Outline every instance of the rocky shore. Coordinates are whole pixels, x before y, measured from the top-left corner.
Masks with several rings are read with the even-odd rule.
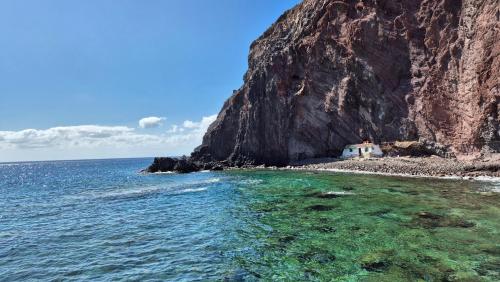
[[[407,176],[448,177],[474,178],[479,177],[500,177],[500,156],[496,156],[484,159],[469,161],[462,161],[455,158],[443,158],[438,156],[418,157],[407,157],[391,157],[359,159],[350,159],[344,160],[331,158],[311,159],[293,163],[285,167],[244,165],[236,167],[223,162],[204,163],[193,161],[188,158],[155,158],[153,164],[147,168],[142,172],[149,173],[166,172],[187,173],[206,170],[218,171],[228,169],[273,169],[296,170],[339,171]]]
[[[357,172],[363,172],[395,175],[418,176],[445,177],[456,177],[471,178],[484,176],[489,177],[500,177],[500,160],[494,158],[471,161],[461,161],[453,158],[451,159],[434,156],[428,157],[389,157],[381,158],[359,159],[340,160],[336,159],[323,159],[303,161],[287,167],[287,169],[314,170],[346,171]]]
[[[215,171],[222,170],[228,167],[226,163],[222,162],[206,162],[196,161],[190,158],[186,157],[175,158],[171,157],[156,157],[151,165],[141,172],[147,173],[170,172],[183,173],[187,173],[194,172],[202,170],[211,170]]]

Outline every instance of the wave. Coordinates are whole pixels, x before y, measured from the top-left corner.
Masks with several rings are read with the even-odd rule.
[[[500,177],[484,176],[478,176],[473,179],[475,180],[487,182],[492,182],[497,184],[500,185]]]
[[[341,196],[356,195],[356,193],[343,191],[331,191],[323,193],[326,195]]]
[[[213,178],[209,179],[203,182],[206,183],[216,183],[221,181],[221,179],[219,178]]]
[[[160,187],[142,187],[140,188],[130,189],[105,192],[97,196],[96,198],[113,198],[132,197],[137,197],[145,195],[157,193],[161,191],[163,189]]]
[[[245,179],[238,181],[239,184],[246,185],[255,185],[262,184],[264,181],[260,179]]]
[[[489,191],[487,192],[500,193],[500,177],[495,177],[483,176],[479,176],[481,177],[476,177],[475,180],[481,181],[487,183],[493,187],[486,187],[485,190]]]
[[[202,192],[207,190],[208,188],[206,187],[204,188],[190,188],[177,191],[174,193],[172,194],[184,194],[189,193]]]
[[[159,193],[165,193],[178,195],[179,194],[201,192],[206,191],[210,185],[221,181],[221,178],[211,178],[206,180],[175,184],[166,184],[151,186],[126,188],[116,189],[105,191],[94,191],[90,192],[88,191],[68,197],[76,200],[93,199],[114,199],[133,198],[137,198]]]
[[[19,166],[24,164],[26,163],[0,163],[0,167],[6,167]]]

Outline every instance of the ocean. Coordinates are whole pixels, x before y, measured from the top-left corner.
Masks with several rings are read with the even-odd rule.
[[[139,170],[150,164],[152,159],[98,160],[8,163],[0,164],[0,281],[348,281],[500,281],[500,201],[499,184],[495,182],[410,178],[340,173],[262,170],[241,170],[184,174],[140,174]]]

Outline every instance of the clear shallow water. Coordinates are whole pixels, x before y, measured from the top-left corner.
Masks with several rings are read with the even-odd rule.
[[[490,192],[499,187],[497,183],[387,177],[380,176],[295,172],[257,171],[203,172],[184,175],[171,174],[141,175],[136,172],[150,163],[152,159],[132,159],[128,160],[110,160],[0,164],[0,281],[49,280],[95,280],[240,281],[276,280],[283,281],[500,281],[500,193]],[[327,192],[342,192],[337,195]]]

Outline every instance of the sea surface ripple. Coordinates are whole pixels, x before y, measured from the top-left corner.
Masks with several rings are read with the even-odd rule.
[[[140,174],[139,170],[147,166],[152,159],[119,159],[109,160],[34,162],[0,164],[0,281],[271,281],[418,281],[500,281],[500,196],[497,183],[450,180],[436,180],[338,173],[324,173],[256,170],[193,173],[189,174]]]

